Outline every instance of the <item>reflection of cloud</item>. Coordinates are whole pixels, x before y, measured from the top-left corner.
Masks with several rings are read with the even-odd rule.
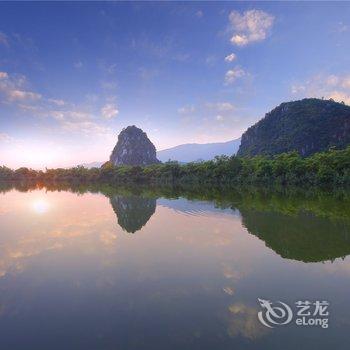
[[[223,291],[227,294],[232,296],[233,294],[234,296],[234,288],[227,286],[223,288]]]
[[[334,261],[330,262],[327,262],[322,265],[322,267],[326,273],[333,275],[334,274],[339,274],[339,273],[344,275],[350,277],[350,256],[345,257],[347,258],[339,258]]]
[[[225,277],[225,278],[233,280],[239,280],[250,272],[250,267],[249,269],[246,265],[244,269],[240,269],[240,271],[235,267],[231,264],[223,263],[223,274]]]
[[[3,239],[0,245],[0,277],[4,276],[9,273],[19,273],[25,270],[31,260],[28,258],[40,255],[48,251],[57,251],[70,248],[71,249],[78,248],[80,252],[87,253],[96,252],[102,249],[104,253],[115,251],[116,241],[117,235],[113,231],[106,228],[106,224],[111,223],[111,218],[102,203],[108,207],[108,203],[104,197],[99,205],[103,208],[101,212],[96,210],[96,200],[92,203],[84,199],[67,194],[62,197],[59,195],[51,197],[51,200],[42,196],[48,202],[54,202],[51,217],[55,219],[51,222],[48,228],[42,225],[40,230],[36,229],[28,230],[27,226],[24,221],[23,231],[17,228],[18,234],[16,239],[6,238],[6,231]],[[11,211],[11,198],[7,204],[8,211]],[[36,203],[35,198],[29,201],[26,197],[26,203]],[[35,223],[35,219],[31,216],[27,218]],[[50,220],[49,216],[38,220]],[[17,212],[18,210],[18,203],[14,202]],[[24,206],[27,216],[28,205]],[[67,205],[67,210],[63,209],[62,205]],[[63,199],[63,202],[58,202]]]
[[[257,315],[258,311],[257,309],[246,305],[242,303],[234,303],[228,307],[230,313],[229,317],[228,328],[228,333],[230,337],[242,336],[249,339],[253,340],[262,336],[263,336],[269,332],[268,328],[265,327],[259,323]]]

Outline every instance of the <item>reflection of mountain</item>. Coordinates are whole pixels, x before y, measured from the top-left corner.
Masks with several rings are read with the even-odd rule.
[[[157,204],[188,215],[202,216],[234,216],[239,219],[242,215],[242,222],[249,232],[263,240],[267,245],[283,258],[309,262],[326,261],[350,255],[350,197],[348,192],[340,192],[336,195],[314,190],[310,192],[300,191],[280,192],[272,189],[250,188],[232,188],[226,189],[206,186],[172,187],[146,186],[118,187],[99,185],[52,183],[44,185],[47,191],[63,190],[78,193],[90,192],[95,193],[102,193],[108,198],[118,218],[118,222],[122,228],[128,232],[135,232],[143,227],[154,213]],[[0,184],[0,191],[6,192],[14,188],[20,191],[27,191],[31,189],[42,188],[43,184],[28,183]]]
[[[305,262],[315,262],[324,261],[346,256],[350,254],[350,225],[348,221],[340,220],[331,220],[324,218],[315,216],[310,213],[302,212],[298,215],[288,215],[277,212],[264,212],[252,210],[241,210],[243,223],[250,233],[265,241],[266,245],[272,249],[278,254],[284,258],[293,259]]]
[[[233,208],[220,208],[215,206],[212,202],[208,201],[188,200],[184,198],[180,198],[176,200],[172,200],[164,198],[158,198],[157,201],[157,205],[159,205],[172,209],[177,212],[180,212],[187,215],[199,216],[203,216],[215,214],[225,216],[231,216],[240,217],[240,214],[238,210]]]
[[[128,232],[133,233],[141,229],[155,212],[156,206],[156,199],[152,198],[146,198],[139,196],[133,195],[127,196],[115,195],[110,197],[110,202],[116,215],[118,219],[118,223],[124,230]]]
[[[177,200],[158,199],[156,203],[190,215],[202,215],[215,214],[235,216],[242,216],[242,222],[249,232],[263,240],[268,247],[284,258],[307,262],[314,262],[332,260],[340,257],[344,257],[350,254],[350,221],[342,212],[335,212],[338,214],[342,213],[342,216],[332,216],[330,210],[328,213],[330,217],[326,217],[319,209],[329,208],[324,204],[336,204],[332,202],[320,201],[320,203],[310,202],[306,199],[286,196],[279,196],[275,198],[260,198],[256,196],[252,197],[247,195],[242,198],[231,198],[231,208],[221,209],[211,202],[188,200],[181,198]],[[336,205],[330,206],[335,210]]]

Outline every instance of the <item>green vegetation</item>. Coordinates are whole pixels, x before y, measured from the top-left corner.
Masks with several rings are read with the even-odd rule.
[[[308,156],[318,152],[325,151],[332,147],[339,149],[343,149],[350,144],[350,106],[330,100],[325,100],[313,98],[283,103],[265,115],[265,117],[257,123],[249,128],[242,136],[241,144],[238,153],[239,156],[274,155],[285,152],[296,151],[303,156]]]
[[[91,183],[107,183],[111,184],[134,183],[153,183],[162,184],[177,183],[200,184],[208,183],[215,184],[274,184],[293,186],[305,185],[310,186],[350,186],[350,146],[344,150],[331,149],[327,152],[317,153],[309,157],[303,158],[297,152],[285,153],[273,157],[263,156],[258,156],[250,158],[231,156],[217,156],[214,160],[195,163],[189,163],[182,165],[177,162],[170,162],[142,167],[136,166],[113,166],[109,161],[100,168],[89,169],[82,167],[78,167],[67,169],[46,169],[46,171],[36,171],[31,169],[23,168],[12,170],[6,167],[0,167],[0,181],[22,181],[57,182],[61,181]]]

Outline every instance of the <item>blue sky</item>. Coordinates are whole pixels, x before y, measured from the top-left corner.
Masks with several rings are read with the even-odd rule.
[[[282,102],[312,96],[329,98],[350,103],[350,3],[320,2],[128,2],[122,3],[72,2],[35,2],[17,3],[0,3],[0,163],[13,167],[24,165],[36,168],[73,165],[86,162],[107,160],[122,128],[134,124],[146,131],[158,150],[189,142],[205,143],[231,140],[238,137],[251,125],[263,117],[266,112]]]

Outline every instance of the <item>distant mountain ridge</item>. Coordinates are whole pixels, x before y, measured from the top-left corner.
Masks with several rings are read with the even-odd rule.
[[[165,162],[169,160],[174,160],[178,161],[182,163],[193,162],[201,160],[209,160],[214,159],[215,156],[220,155],[226,155],[230,156],[236,154],[238,150],[241,140],[241,138],[238,138],[231,141],[214,143],[202,144],[192,143],[179,145],[168,149],[162,150],[157,152],[157,157],[160,161]],[[105,162],[93,162],[80,165],[88,168],[97,167],[101,167]]]
[[[285,152],[296,151],[302,156],[308,156],[318,152],[325,151],[332,147],[339,149],[345,148],[350,142],[350,106],[330,100],[325,100],[313,98],[309,98],[301,100],[283,103],[265,115],[265,117],[249,128],[242,136],[241,144],[237,156],[273,155]]]
[[[89,169],[92,168],[96,167],[98,168],[102,166],[105,162],[101,162],[95,161],[97,162],[85,163],[78,165]]]
[[[215,143],[199,144],[193,143],[176,146],[168,149],[162,150],[157,152],[157,158],[163,162],[170,160],[174,160],[185,163],[194,161],[203,160],[207,160],[214,159],[215,156],[220,155],[226,155],[230,156],[236,154],[238,150],[241,140],[240,138],[231,141]]]

